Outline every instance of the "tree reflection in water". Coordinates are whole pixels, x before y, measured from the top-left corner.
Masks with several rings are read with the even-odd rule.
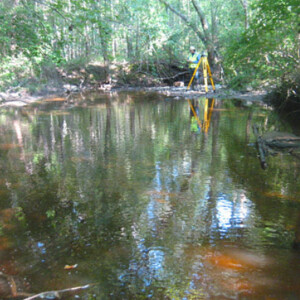
[[[36,292],[97,282],[96,286],[81,296],[86,299],[95,293],[97,299],[116,298],[193,298],[271,297],[280,299],[299,296],[299,254],[292,249],[299,210],[299,161],[288,154],[270,158],[269,170],[260,170],[255,148],[250,144],[255,141],[251,131],[251,123],[264,124],[265,131],[276,129],[292,131],[291,127],[279,119],[274,113],[253,104],[249,106],[237,101],[201,98],[193,101],[170,101],[154,94],[138,93],[121,93],[108,95],[91,94],[63,101],[48,101],[16,111],[8,109],[2,112],[0,120],[0,166],[3,171],[0,177],[1,208],[0,213],[1,235],[1,270],[30,283],[29,291]],[[198,118],[195,131],[191,130],[191,104]],[[62,268],[67,264],[78,264],[77,269],[67,272]],[[11,261],[10,268],[3,261]]]

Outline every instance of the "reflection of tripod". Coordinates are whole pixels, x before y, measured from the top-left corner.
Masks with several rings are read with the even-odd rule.
[[[209,101],[206,97],[205,101],[204,116],[203,126],[203,130],[206,134],[207,133],[210,126],[211,116],[212,118],[212,113],[214,106],[215,99],[213,97],[210,108],[209,107]]]
[[[187,89],[188,91],[193,81],[199,67],[202,61],[203,71],[203,73],[205,89],[206,93],[208,92],[208,84],[207,75],[208,73],[212,86],[214,93],[215,91],[215,86],[213,80],[211,70],[208,61],[207,56],[204,54],[202,54],[201,58],[198,63],[195,69],[191,79],[188,85]]]
[[[213,98],[211,102],[211,104],[209,107],[209,99],[207,98],[205,99],[204,110],[204,117],[203,122],[200,121],[196,107],[197,106],[199,111],[199,109],[198,105],[195,105],[193,99],[193,103],[189,100],[191,99],[187,99],[189,103],[190,107],[190,115],[194,117],[195,122],[199,123],[198,124],[198,129],[203,129],[201,130],[205,133],[207,133],[210,126],[210,122],[211,120],[212,114],[214,107],[215,99]]]

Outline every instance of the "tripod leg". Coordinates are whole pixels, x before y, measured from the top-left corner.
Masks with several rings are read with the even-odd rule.
[[[205,56],[203,64],[203,70],[204,82],[206,94],[208,92],[208,88],[207,75],[207,63],[208,65],[207,60],[207,59]]]
[[[204,123],[205,125],[203,127],[204,132],[207,133],[207,132],[208,126],[207,128],[208,123],[207,123],[208,121],[208,117],[207,119],[208,115],[208,100],[206,97],[205,101],[204,116]]]
[[[209,128],[212,114],[213,109],[214,105],[214,103],[215,99],[213,97],[212,101],[211,106],[209,110],[207,122],[206,131],[207,132]]]
[[[196,112],[190,100],[191,99],[187,99],[189,103],[189,104],[194,116],[198,123],[200,129],[202,127],[201,122],[198,117]]]
[[[188,91],[193,81],[199,67],[202,61],[202,58],[201,58],[198,63],[195,69],[191,79],[190,80],[189,84],[188,85],[187,89]]]
[[[212,76],[211,70],[209,65],[207,61],[207,68],[209,76],[213,89],[214,93],[215,91],[215,87]]]

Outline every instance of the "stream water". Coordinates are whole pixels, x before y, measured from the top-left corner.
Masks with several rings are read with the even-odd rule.
[[[33,294],[45,291],[56,290],[93,283],[90,288],[74,294],[67,292],[62,296],[67,299],[300,299],[300,252],[293,249],[296,232],[299,236],[300,210],[300,159],[285,152],[267,158],[268,168],[261,170],[252,129],[253,124],[258,125],[262,132],[276,130],[299,133],[273,111],[263,106],[236,100],[199,99],[195,101],[166,99],[156,94],[134,93],[90,94],[67,99],[55,98],[42,101],[32,106],[19,109],[2,109],[0,115],[0,269],[0,298],[4,299],[25,291]],[[194,117],[190,102],[198,115],[198,119]]]

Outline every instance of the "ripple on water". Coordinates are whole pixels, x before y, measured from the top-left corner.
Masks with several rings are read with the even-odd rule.
[[[299,256],[291,248],[298,225],[300,183],[298,179],[299,161],[290,155],[270,156],[268,170],[260,170],[255,147],[248,147],[256,142],[250,126],[263,123],[262,130],[267,132],[275,128],[293,131],[290,125],[281,122],[279,117],[269,110],[261,115],[261,108],[254,105],[248,107],[231,100],[197,98],[199,120],[207,125],[206,132],[193,128],[189,104],[186,100],[161,102],[155,94],[148,98],[145,93],[108,95],[96,94],[71,96],[67,101],[63,98],[45,100],[37,104],[29,113],[10,110],[0,114],[0,164],[1,168],[0,193],[2,207],[9,210],[0,211],[0,257],[21,267],[19,273],[31,282],[30,292],[61,288],[95,282],[100,284],[93,292],[96,298],[134,299],[138,298],[169,299],[269,299],[296,299],[299,294]],[[77,269],[69,273],[59,266],[79,264]],[[16,214],[11,213],[17,206],[23,208]]]

